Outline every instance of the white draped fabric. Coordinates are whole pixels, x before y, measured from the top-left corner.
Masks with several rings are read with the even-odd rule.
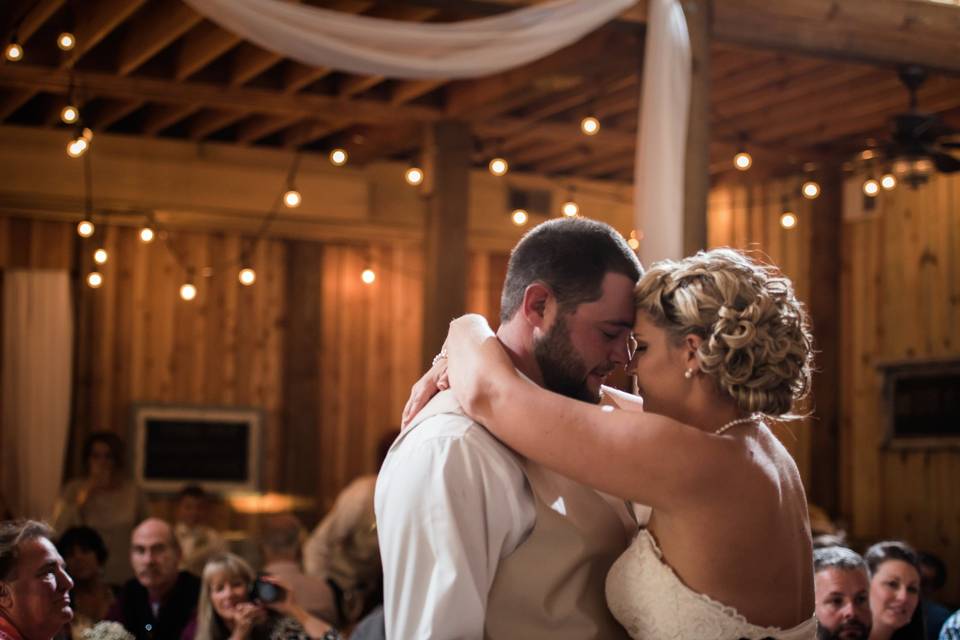
[[[637,0],[554,0],[491,17],[451,23],[415,23],[363,16],[275,0],[184,0],[188,5],[226,29],[266,49],[309,65],[328,67],[357,74],[417,79],[469,78],[496,73],[536,60],[573,43],[634,4]]]
[[[69,427],[71,390],[73,322],[71,310],[69,275],[65,271],[9,270],[3,273],[3,309],[2,417],[2,446],[0,453],[0,490],[16,515],[37,518],[48,518],[60,489],[63,463]]]
[[[640,246],[640,257],[645,267],[661,259],[677,259],[683,257],[683,219],[685,158],[692,71],[690,41],[683,11],[678,0],[651,0],[649,4],[638,141],[636,149],[634,206],[636,227],[644,236]]]

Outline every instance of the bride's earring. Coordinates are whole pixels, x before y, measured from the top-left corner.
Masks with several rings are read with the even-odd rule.
[[[684,377],[687,379],[692,379],[694,373],[693,369],[688,368],[684,373]]]

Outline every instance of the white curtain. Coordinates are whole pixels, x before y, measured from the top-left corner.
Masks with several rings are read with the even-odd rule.
[[[678,0],[651,0],[648,6],[648,20],[635,168],[635,225],[644,237],[640,246],[640,258],[645,266],[662,259],[677,259],[683,256],[683,222],[685,158],[692,71],[690,41],[683,11]]]
[[[0,489],[15,514],[35,518],[48,517],[59,492],[70,419],[73,327],[68,273],[63,271],[10,270],[3,272],[3,311],[2,416],[2,452],[0,456]]]
[[[362,16],[276,0],[183,0],[190,6],[224,28],[266,49],[309,65],[328,67],[357,74],[418,79],[468,78],[491,74],[522,65],[545,56],[571,44],[634,4],[638,0],[554,0],[491,17],[451,23],[416,23]]]

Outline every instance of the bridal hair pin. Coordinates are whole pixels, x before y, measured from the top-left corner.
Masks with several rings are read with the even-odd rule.
[[[721,435],[734,426],[741,424],[745,424],[750,422],[754,422],[757,418],[752,415],[746,417],[733,420],[728,422],[713,432],[715,436],[716,435]]]

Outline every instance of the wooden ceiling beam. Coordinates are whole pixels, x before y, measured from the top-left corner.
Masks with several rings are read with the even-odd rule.
[[[425,95],[447,83],[447,80],[417,80],[397,81],[394,85],[391,94],[391,104],[398,105],[402,105]]]
[[[228,83],[232,86],[241,86],[258,76],[283,60],[283,56],[263,49],[250,43],[244,42],[239,46],[235,52],[229,75]]]
[[[240,43],[241,39],[235,35],[204,19],[181,39],[178,57],[174,74],[175,79],[181,81],[188,79]]]
[[[357,137],[361,142],[349,145],[350,163],[362,164],[391,156],[395,154],[422,146],[424,134],[422,125],[418,123],[403,123],[395,126],[377,127],[361,127],[351,135],[348,131],[345,137],[350,138]]]
[[[114,100],[104,104],[100,104],[87,122],[95,131],[107,129],[114,124],[143,106],[146,103],[142,100]]]
[[[117,55],[117,73],[124,76],[130,74],[202,21],[202,16],[182,2],[149,4],[140,14],[133,18],[122,38]]]
[[[36,91],[28,88],[17,88],[7,92],[0,99],[0,122],[9,117],[36,95]]]
[[[143,134],[147,136],[152,137],[199,111],[201,107],[198,105],[183,104],[171,105],[156,104],[151,106],[145,118],[142,128]]]
[[[831,0],[722,0],[713,4],[713,38],[756,48],[770,48],[838,59],[855,60],[886,66],[915,64],[956,74],[960,73],[960,13],[956,6],[910,0],[846,0],[842,3]]]
[[[826,69],[827,64],[820,60],[805,58],[778,56],[771,60],[760,64],[751,69],[743,70],[711,85],[710,100],[713,105],[727,100],[740,98],[751,93],[778,83],[782,83],[794,77],[816,70],[821,71]]]
[[[76,45],[64,59],[61,68],[73,68],[80,58],[92,49],[135,13],[144,4],[145,0],[97,0],[93,2],[89,1],[83,2],[83,10],[78,12],[76,20]]]
[[[326,67],[313,67],[290,60],[283,74],[283,89],[284,93],[293,93],[298,92],[313,83],[333,73],[333,69]]]
[[[578,167],[574,167],[574,170],[579,170],[578,173],[589,177],[597,177],[619,172],[628,169],[632,171],[633,165],[636,157],[632,154],[617,154],[605,159],[586,164]]]
[[[248,112],[240,110],[206,110],[195,117],[191,122],[189,128],[189,137],[193,140],[197,141],[205,139],[212,134],[233,124],[248,116]]]
[[[15,9],[9,6],[4,10],[10,12],[9,21],[17,20],[21,14],[23,16],[18,25],[11,23],[8,29],[12,31],[9,35],[13,35],[12,29],[16,29],[15,33],[21,44],[25,44],[64,4],[66,0],[40,0],[34,2],[26,13],[22,14],[22,6]]]
[[[288,127],[292,126],[303,119],[302,116],[285,116],[281,117],[261,116],[255,116],[240,124],[237,131],[237,141],[239,144],[248,145]]]
[[[347,121],[327,122],[321,122],[314,120],[303,122],[288,129],[283,135],[283,147],[290,149],[297,149],[342,129],[347,125]]]

